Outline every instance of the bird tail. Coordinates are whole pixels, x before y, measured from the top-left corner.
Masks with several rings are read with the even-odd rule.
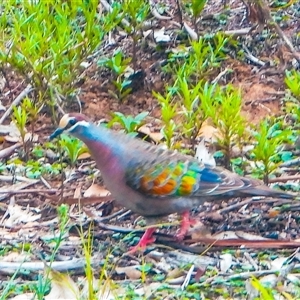
[[[286,199],[294,199],[295,197],[294,195],[277,190],[269,188],[269,187],[262,185],[258,185],[260,186],[253,186],[239,191],[244,197],[247,196],[259,196],[272,197],[276,197]]]

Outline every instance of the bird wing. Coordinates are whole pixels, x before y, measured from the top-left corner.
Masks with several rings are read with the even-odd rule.
[[[238,190],[244,188],[251,183],[235,174],[220,168],[211,167],[200,162],[192,158],[178,154],[176,155],[172,152],[166,151],[166,153],[162,153],[154,158],[150,154],[148,159],[144,157],[142,160],[134,159],[129,166],[126,173],[126,183],[132,188],[144,194],[155,197],[173,196],[182,197],[194,197],[220,195],[226,195],[234,190]]]

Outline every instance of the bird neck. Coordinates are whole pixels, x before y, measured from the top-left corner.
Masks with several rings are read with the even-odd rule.
[[[88,127],[83,126],[73,134],[84,142],[89,149],[98,166],[102,173],[109,173],[114,172],[117,167],[118,163],[118,156],[116,155],[120,150],[120,146],[116,144],[116,139],[114,138],[115,132],[111,131],[104,127],[100,126],[99,127],[91,123]]]

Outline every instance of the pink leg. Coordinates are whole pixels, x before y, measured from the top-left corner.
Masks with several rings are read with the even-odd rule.
[[[153,243],[155,240],[156,239],[152,236],[156,229],[155,227],[151,227],[151,228],[146,229],[145,233],[143,235],[136,246],[132,247],[128,253],[132,254],[140,250],[145,250],[146,246],[149,244]]]
[[[189,229],[191,224],[192,225],[195,224],[195,220],[190,219],[190,215],[189,211],[185,211],[187,212],[183,212],[182,215],[181,225],[179,230],[175,237],[176,237],[176,239],[180,241],[183,240]]]

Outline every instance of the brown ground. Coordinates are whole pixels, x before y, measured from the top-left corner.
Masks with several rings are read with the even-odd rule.
[[[234,70],[230,75],[222,77],[221,84],[232,83],[242,90],[243,100],[243,112],[251,124],[257,124],[267,116],[282,114],[282,103],[285,87],[283,80],[285,70],[291,68],[291,61],[293,56],[287,49],[281,39],[277,37],[263,42],[257,41],[255,33],[237,38],[243,41],[256,57],[267,63],[265,67],[260,67],[248,60],[239,60],[229,53],[228,59],[223,62],[220,72],[227,68]],[[149,71],[133,93],[121,102],[113,98],[108,92],[110,75],[107,71],[99,69],[94,62],[87,70],[81,84],[79,97],[82,102],[83,112],[94,120],[111,119],[111,113],[117,111],[127,114],[135,115],[143,111],[149,111],[152,117],[159,118],[160,114],[158,105],[151,92],[152,88],[163,94],[165,83],[158,68]],[[273,202],[267,204],[257,204],[249,209],[249,215],[255,211],[261,214],[262,218],[257,222],[246,218],[242,213],[228,212],[225,216],[218,213],[206,214],[213,209],[224,209],[221,204],[204,208],[204,212],[194,212],[200,217],[206,218],[209,226],[214,227],[213,232],[228,230],[232,228],[238,230],[249,230],[256,234],[269,237],[275,231],[276,236],[291,239],[300,238],[299,232],[297,228],[298,212],[289,215],[283,214],[275,223],[270,222]],[[41,209],[41,218],[38,225],[34,223],[28,224],[27,233],[32,235],[32,242],[36,247],[35,251],[51,253],[51,249],[47,248],[40,239],[49,229],[45,221],[54,219],[56,212],[52,205],[59,199],[58,193],[47,196],[39,192],[16,196],[16,203],[24,208],[27,206]],[[1,100],[4,107],[8,108],[12,101],[26,86],[14,72],[6,69],[6,78],[9,84],[3,89]],[[76,180],[66,184],[64,188],[72,190],[68,194],[71,198],[75,198],[74,193],[83,191],[92,184],[91,178],[84,176],[90,173],[89,167],[82,168],[76,176]],[[148,70],[156,61],[166,58],[164,53],[155,54],[153,48],[147,48],[139,47],[137,65],[143,70]],[[37,132],[41,143],[47,140],[48,135],[54,127],[48,114],[43,114],[37,123],[40,128]],[[236,14],[232,13],[229,21],[221,30],[233,30],[247,27],[253,25],[246,17],[241,24],[242,17],[240,13]],[[89,216],[109,215],[119,209],[106,203],[90,208],[84,208],[85,213]],[[95,227],[95,238],[97,242],[101,241],[108,247],[111,241],[111,228],[108,224],[106,230]],[[300,25],[299,18],[284,25],[284,32],[290,40],[295,41],[295,36],[299,30]],[[211,2],[204,14],[214,14],[220,12],[223,6],[217,1],[208,1]],[[122,47],[123,51],[130,53],[131,38],[119,38],[116,47]],[[127,215],[122,220],[120,226],[114,231],[121,231],[121,227],[131,226],[137,216]],[[77,254],[78,248],[67,247],[62,253],[69,256]],[[217,25],[209,18],[202,24],[204,32],[206,24],[210,24],[210,29],[216,29]],[[78,225],[77,216],[74,212],[74,231],[71,232],[71,236],[78,237],[76,229]],[[57,188],[60,184],[57,178],[47,178],[51,186]],[[19,227],[14,227],[12,231],[13,239],[18,240]],[[79,109],[74,103],[69,106],[64,107],[65,111],[73,111]],[[241,1],[231,1],[231,8],[241,7]],[[77,203],[78,199],[66,199],[63,202]],[[6,198],[5,211],[11,199]],[[34,186],[43,190],[43,183]],[[12,144],[4,142],[3,149]],[[288,227],[284,221],[290,217]],[[121,249],[125,249],[128,245],[121,244]],[[174,3],[170,1],[171,7],[175,7]],[[164,21],[164,26],[171,26]],[[276,62],[274,66],[269,65]],[[194,238],[198,237],[196,232]],[[109,50],[113,51],[114,46]],[[201,253],[202,249],[196,252]]]

